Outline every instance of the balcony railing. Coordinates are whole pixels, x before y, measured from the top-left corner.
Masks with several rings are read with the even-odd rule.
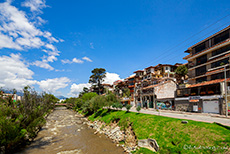
[[[220,88],[220,84],[218,83],[219,84],[210,85],[199,87],[190,88],[178,89],[176,91],[176,97],[181,97],[196,96],[212,95],[217,95],[221,94]]]

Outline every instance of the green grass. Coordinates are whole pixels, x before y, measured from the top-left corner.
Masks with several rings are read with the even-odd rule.
[[[152,154],[155,153],[150,150],[145,148],[141,148],[138,150],[131,153],[140,154]]]
[[[99,120],[103,121],[108,124],[115,119],[115,120],[120,119],[120,122],[128,118],[132,125],[133,129],[138,139],[144,139],[151,138],[156,139],[159,145],[160,149],[159,153],[220,153],[224,153],[228,150],[224,149],[230,147],[230,131],[229,127],[224,127],[217,124],[214,124],[189,120],[188,119],[189,124],[181,124],[182,119],[178,119],[160,116],[129,112],[121,111],[109,110],[101,109],[89,117],[90,121]],[[135,153],[146,153],[144,152],[139,152],[145,150],[142,148]]]

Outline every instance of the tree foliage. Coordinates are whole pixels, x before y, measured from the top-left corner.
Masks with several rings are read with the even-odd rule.
[[[34,90],[29,87],[24,87],[24,94],[22,100],[14,102],[12,99],[12,96],[4,96],[4,94],[0,94],[0,129],[0,154],[1,150],[6,153],[11,153],[11,149],[16,149],[18,145],[19,145],[30,139],[33,139],[36,135],[38,131],[42,126],[45,122],[44,116],[49,113],[54,106],[58,99],[52,94],[43,93],[40,95]],[[13,92],[16,93],[16,91]]]
[[[186,76],[188,72],[188,68],[184,65],[179,65],[181,66],[178,66],[176,70],[175,70],[177,82],[179,83],[183,83],[182,78],[183,76],[185,79],[185,75]]]
[[[96,87],[94,87],[96,92],[100,95],[101,93],[102,87],[103,89],[102,82],[103,82],[105,77],[106,77],[106,70],[103,68],[96,68],[91,71],[92,73],[91,77],[90,75],[89,83],[91,83]]]

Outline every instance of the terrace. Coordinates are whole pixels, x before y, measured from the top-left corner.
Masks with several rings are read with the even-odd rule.
[[[215,84],[200,86],[193,87],[189,88],[181,89],[177,89],[176,92],[177,97],[182,97],[195,96],[199,95],[197,96],[210,95],[220,95],[221,93],[220,87],[220,83],[215,83]]]

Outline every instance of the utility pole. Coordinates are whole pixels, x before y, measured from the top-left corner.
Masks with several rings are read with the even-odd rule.
[[[227,87],[226,74],[226,65],[224,65],[224,71],[225,85],[225,96],[226,110],[226,117],[228,117],[228,108],[227,95]]]

